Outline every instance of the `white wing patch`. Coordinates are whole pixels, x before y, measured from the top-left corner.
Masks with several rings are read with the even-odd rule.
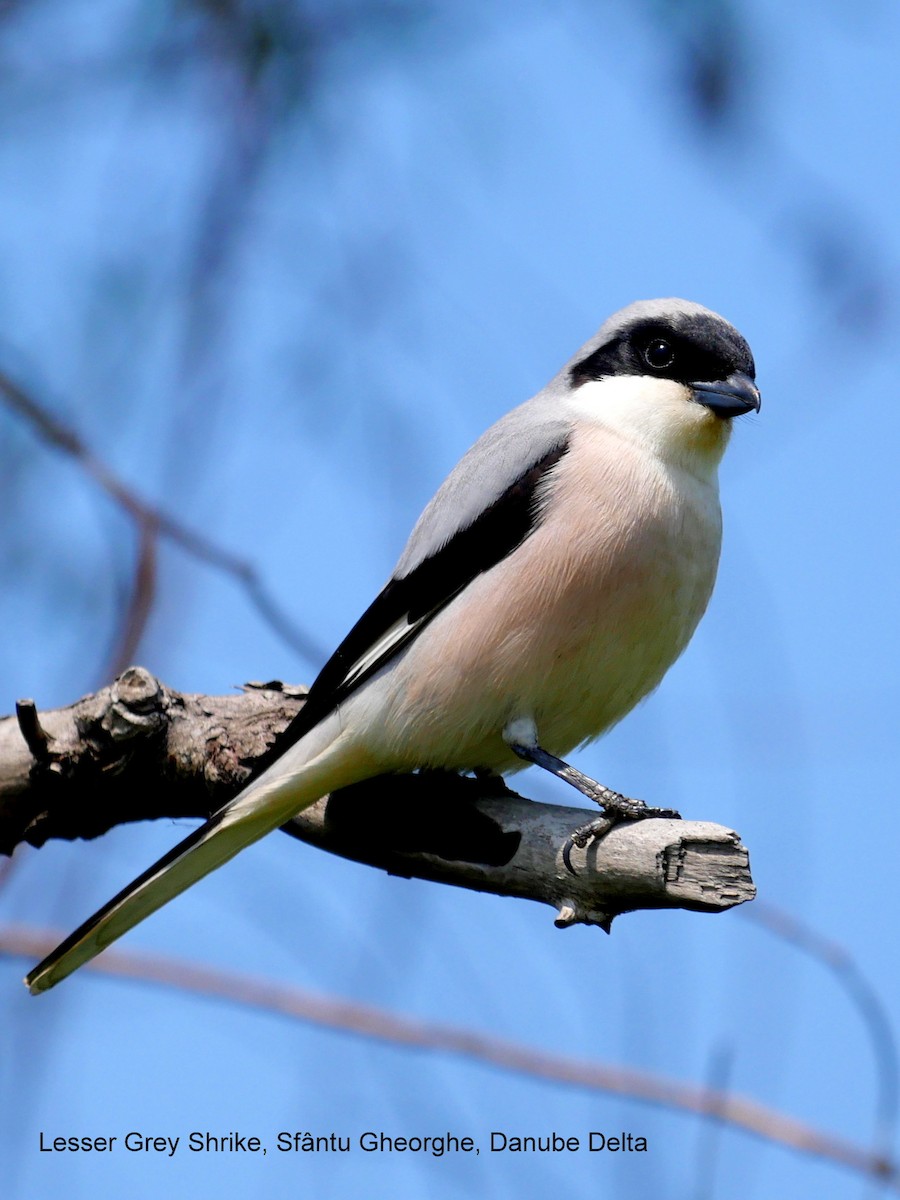
[[[345,675],[342,686],[351,687],[360,676],[368,671],[380,661],[390,656],[393,650],[409,638],[410,634],[421,621],[410,621],[408,613],[399,619],[369,648],[367,652],[356,660]]]

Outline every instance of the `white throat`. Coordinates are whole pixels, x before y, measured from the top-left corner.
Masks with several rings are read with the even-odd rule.
[[[566,403],[577,418],[603,427],[652,453],[664,463],[679,467],[706,482],[715,484],[718,466],[730,436],[730,424],[693,399],[689,386],[675,381],[646,376],[624,375],[588,381],[571,392]]]

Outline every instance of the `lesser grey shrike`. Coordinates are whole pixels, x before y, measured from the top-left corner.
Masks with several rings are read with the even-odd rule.
[[[535,762],[572,782],[616,818],[661,814],[593,783],[560,757],[609,729],[654,688],[687,645],[709,600],[717,569],[722,531],[716,472],[736,416],[760,408],[753,358],[745,339],[722,317],[692,302],[667,299],[634,303],[612,316],[541,392],[494,424],[463,457],[423,512],[388,583],[320,672],[301,711],[277,741],[265,767],[237,796],[81,926],[26,977],[33,994],[48,989],[179,893],[327,793],[377,775],[423,768],[506,773]]]

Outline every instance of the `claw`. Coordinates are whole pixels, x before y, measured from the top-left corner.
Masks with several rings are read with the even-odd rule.
[[[580,826],[571,833],[562,847],[562,857],[565,867],[573,876],[577,874],[571,862],[571,854],[574,847],[584,850],[591,841],[600,839],[617,823],[617,819],[603,814]]]
[[[571,863],[571,851],[575,844],[572,834],[566,840],[562,848],[562,857],[565,867],[571,875],[576,876],[577,874]]]
[[[681,819],[680,814],[674,810],[649,806],[639,800],[631,800],[620,796],[617,802],[608,801],[603,805],[604,813],[575,829],[567,838],[562,848],[561,855],[566,869],[573,875],[577,874],[571,862],[572,849],[575,847],[584,850],[591,841],[598,841],[603,837],[617,824],[624,820],[665,819]]]

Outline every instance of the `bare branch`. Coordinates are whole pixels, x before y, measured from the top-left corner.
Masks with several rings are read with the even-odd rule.
[[[762,1139],[840,1165],[880,1182],[893,1192],[900,1192],[898,1164],[841,1138],[822,1131],[747,1098],[721,1090],[694,1086],[649,1073],[550,1053],[460,1027],[411,1019],[373,1006],[312,993],[290,986],[161,956],[108,949],[85,968],[105,976],[152,983],[255,1008],[330,1029],[419,1050],[450,1054],[558,1084],[621,1096],[640,1102],[710,1118]],[[0,929],[0,953],[31,958],[43,957],[60,941],[58,932],[10,926]]]
[[[582,809],[535,803],[509,792],[501,782],[436,773],[376,778],[322,799],[284,827],[290,834],[326,850],[402,875],[541,901],[555,908],[557,925],[596,924],[607,930],[616,915],[638,909],[676,907],[705,912],[722,911],[754,897],[747,853],[735,832],[708,822],[650,820],[617,826],[601,840],[571,854],[571,871],[562,856],[571,832],[592,815]],[[118,823],[161,817],[207,817],[238,792],[251,771],[303,703],[304,690],[277,683],[250,685],[239,695],[212,697],[175,693],[142,668],[128,668],[114,684],[65,708],[41,714],[48,745],[40,760],[34,756],[13,717],[0,721],[0,853],[8,854],[22,841],[38,847],[50,838],[96,837]]]

